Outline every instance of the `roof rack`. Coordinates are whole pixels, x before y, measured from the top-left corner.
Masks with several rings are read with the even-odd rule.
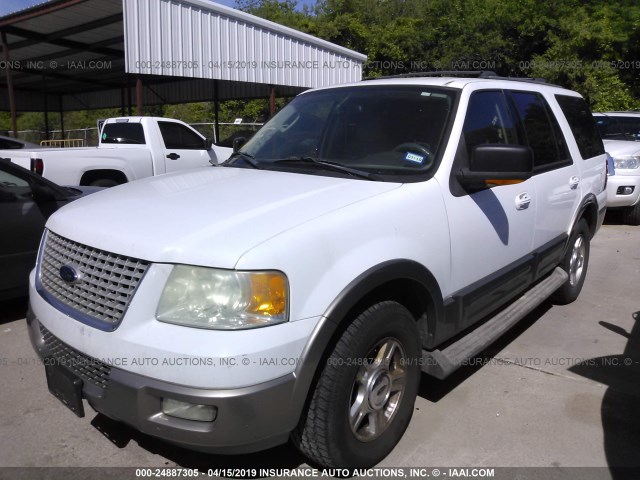
[[[378,77],[370,77],[363,80],[387,79],[398,78],[427,77],[453,76],[468,77],[485,78],[488,76],[496,76],[497,74],[492,71],[474,71],[448,70],[439,70],[441,71],[423,72],[412,72],[401,74]]]
[[[497,75],[494,71],[470,71],[452,70],[448,71],[442,70],[443,71],[423,72],[411,72],[402,74],[377,77],[369,77],[362,80],[396,79],[397,78],[436,77],[467,77],[485,79],[504,80],[520,82],[544,84],[547,85],[561,87],[557,85],[552,84],[541,78],[515,77],[506,77]]]

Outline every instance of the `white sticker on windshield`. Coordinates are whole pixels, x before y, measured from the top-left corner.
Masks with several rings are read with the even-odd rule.
[[[404,159],[411,162],[418,163],[422,164],[425,158],[425,157],[414,153],[408,152],[405,155]]]

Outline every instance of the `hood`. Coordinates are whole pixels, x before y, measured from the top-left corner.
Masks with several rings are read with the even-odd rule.
[[[342,207],[397,188],[401,184],[261,170],[221,167],[207,167],[180,173],[152,177],[102,191],[70,203],[51,217],[46,226],[56,233],[80,243],[111,252],[160,263],[176,263],[233,268],[242,255],[253,247],[285,231]]]
[[[616,157],[630,155],[640,155],[640,142],[635,141],[617,140],[603,140],[605,151],[615,158]]]

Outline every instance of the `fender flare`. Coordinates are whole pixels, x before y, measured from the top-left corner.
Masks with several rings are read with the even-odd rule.
[[[432,300],[433,311],[426,317],[427,329],[432,332],[439,318],[444,318],[444,309],[441,290],[435,278],[427,268],[417,262],[410,260],[391,260],[375,266],[362,273],[351,282],[334,300],[329,306],[311,335],[301,355],[295,374],[296,380],[294,389],[292,393],[292,406],[294,410],[292,417],[296,419],[296,424],[301,415],[314,381],[321,369],[321,363],[345,326],[350,319],[354,308],[371,292],[377,288],[392,281],[407,280],[417,283]]]

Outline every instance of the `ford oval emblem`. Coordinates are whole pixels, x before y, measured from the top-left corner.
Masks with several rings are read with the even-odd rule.
[[[60,277],[67,283],[76,283],[80,281],[81,277],[80,273],[71,265],[63,265],[59,270]]]

